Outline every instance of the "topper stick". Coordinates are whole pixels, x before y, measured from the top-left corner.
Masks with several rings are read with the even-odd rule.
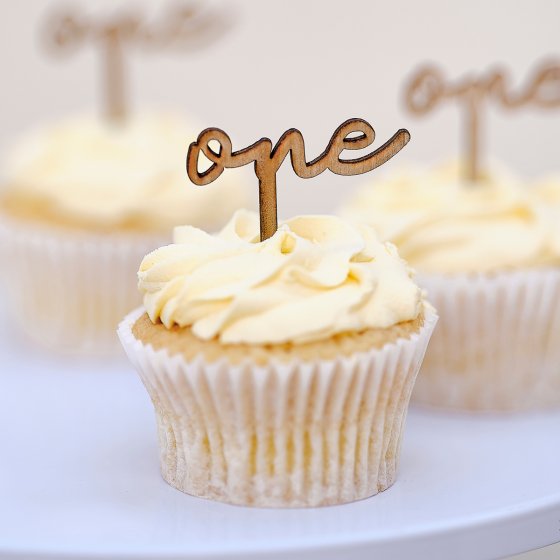
[[[277,231],[277,203],[276,180],[276,174],[259,179],[259,205],[261,241],[270,237]]]
[[[548,109],[560,107],[560,61],[546,61],[539,65],[524,87],[517,92],[512,92],[508,84],[506,71],[499,69],[477,76],[470,76],[456,82],[447,82],[439,69],[429,66],[419,69],[412,77],[405,88],[405,105],[412,114],[423,115],[433,110],[445,99],[457,100],[462,104],[465,112],[465,143],[466,179],[473,182],[480,180],[480,140],[483,103],[487,100],[492,100],[505,109],[514,110],[526,105]]]
[[[477,92],[471,91],[465,106],[466,114],[465,138],[464,140],[466,148],[466,176],[468,181],[476,181],[478,177],[479,163],[479,115],[480,101]]]
[[[125,89],[125,73],[123,56],[118,29],[113,28],[106,31],[103,43],[104,52],[103,69],[105,74],[103,80],[105,85],[104,92],[104,102],[105,108],[104,112],[108,120],[115,122],[119,122],[124,120],[126,116]]]
[[[125,119],[127,112],[125,49],[130,44],[138,47],[161,48],[175,46],[194,49],[202,46],[223,33],[229,25],[227,14],[222,13],[218,15],[205,13],[197,4],[179,4],[174,6],[165,14],[161,23],[148,25],[136,13],[118,14],[104,20],[96,21],[74,13],[68,13],[53,17],[47,28],[49,43],[59,51],[67,51],[88,42],[96,46],[102,57],[102,85],[104,108],[104,114],[111,122],[120,122]]]
[[[216,128],[205,129],[189,147],[186,164],[188,176],[193,183],[200,186],[209,184],[218,178],[226,168],[235,168],[254,162],[255,173],[259,181],[260,237],[263,242],[273,235],[277,228],[276,173],[289,152],[293,169],[300,178],[313,178],[329,168],[335,174],[348,176],[365,173],[378,167],[390,159],[410,141],[410,135],[407,130],[401,129],[379,148],[370,153],[354,159],[341,159],[340,154],[345,150],[359,150],[369,146],[375,141],[375,130],[363,119],[349,119],[336,129],[323,153],[310,162],[306,161],[304,138],[298,129],[290,129],[283,134],[273,149],[271,139],[263,138],[246,148],[233,153],[230,137],[223,131]],[[210,167],[201,173],[198,169],[200,151],[211,161]],[[211,141],[216,141],[219,145],[218,152],[209,146]]]

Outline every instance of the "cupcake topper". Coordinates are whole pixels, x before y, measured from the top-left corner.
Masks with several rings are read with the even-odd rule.
[[[329,168],[333,173],[340,175],[358,175],[372,170],[388,161],[406,145],[410,139],[410,133],[402,128],[382,146],[368,154],[354,159],[341,159],[340,154],[345,150],[356,150],[366,148],[374,142],[375,130],[363,119],[349,119],[337,128],[323,153],[310,162],[306,161],[304,140],[300,130],[290,129],[284,133],[273,149],[271,139],[263,138],[246,148],[233,152],[230,137],[223,131],[216,128],[208,128],[200,133],[197,140],[190,145],[187,157],[187,170],[190,180],[197,185],[206,185],[217,179],[225,169],[243,166],[253,162],[255,173],[259,180],[260,236],[261,242],[272,236],[277,229],[276,173],[289,151],[293,169],[300,178],[313,178]],[[199,155],[201,151],[212,163],[208,169],[202,172],[198,170]],[[209,146],[213,140],[219,144],[218,152]]]
[[[145,23],[140,15],[132,12],[117,14],[99,21],[76,13],[63,13],[52,18],[47,28],[47,37],[51,46],[57,50],[67,52],[89,42],[96,46],[102,58],[105,116],[112,121],[122,121],[126,116],[125,70],[124,51],[129,44],[145,48],[168,48],[173,47],[193,49],[202,46],[218,36],[227,28],[228,22],[226,17],[203,12],[198,6],[187,4],[176,4],[168,9],[159,23]]]
[[[471,75],[455,82],[448,82],[438,68],[430,66],[423,67],[412,76],[405,90],[405,102],[409,111],[418,115],[423,115],[434,109],[445,99],[453,99],[460,102],[465,112],[465,124],[466,180],[475,181],[479,179],[480,137],[482,105],[487,100],[491,100],[506,109],[517,109],[523,106],[531,105],[541,108],[560,108],[560,62],[548,61],[539,65],[524,86],[517,91],[512,91],[507,72],[500,68],[481,75]]]

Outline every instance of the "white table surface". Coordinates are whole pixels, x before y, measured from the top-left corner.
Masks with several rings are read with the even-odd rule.
[[[235,507],[190,497],[167,486],[159,475],[155,425],[149,399],[137,376],[126,361],[100,362],[56,358],[27,345],[0,321],[0,558],[63,558],[213,558],[367,559],[372,558],[447,560],[481,560],[506,556],[560,541],[560,412],[517,416],[475,417],[411,410],[407,423],[399,478],[392,488],[373,498],[349,505],[305,510],[269,510]]]

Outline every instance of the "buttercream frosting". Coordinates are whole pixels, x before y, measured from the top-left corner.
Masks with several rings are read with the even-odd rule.
[[[422,293],[412,279],[412,273],[392,244],[380,242],[371,227],[365,225],[353,226],[334,216],[300,216],[283,222],[273,236],[263,242],[259,242],[259,222],[257,214],[239,210],[220,233],[213,236],[191,226],[176,227],[173,244],[158,249],[145,257],[139,269],[139,286],[147,312],[153,322],[160,320],[166,326],[191,327],[194,334],[203,340],[218,339],[223,343],[272,344],[288,342],[301,343],[327,338],[338,333],[388,327],[417,318],[422,309]]]
[[[196,132],[187,126],[182,118],[173,114],[146,113],[134,116],[121,125],[83,116],[61,121],[38,130],[18,142],[6,163],[5,189],[2,197],[18,202],[41,203],[41,211],[52,217],[86,226],[111,228],[131,225],[142,230],[169,231],[173,226],[185,223],[214,230],[224,225],[234,209],[248,205],[246,186],[232,172],[215,183],[204,187],[194,187],[186,176],[185,163],[188,146],[196,137]]]
[[[381,238],[395,243],[401,256],[420,272],[450,274],[475,272],[486,273],[510,269],[560,264],[560,247],[554,225],[546,208],[533,191],[506,170],[498,167],[483,175],[480,183],[470,184],[460,180],[459,164],[452,164],[433,169],[408,168],[366,185],[350,200],[340,213],[351,221],[368,223],[376,229]]]

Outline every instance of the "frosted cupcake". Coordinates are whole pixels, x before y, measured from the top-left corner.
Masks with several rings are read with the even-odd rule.
[[[175,229],[175,243],[148,254],[140,266],[139,281],[145,307],[127,316],[118,331],[127,354],[138,371],[153,401],[159,430],[162,475],[169,484],[189,494],[237,504],[261,506],[314,506],[341,503],[368,497],[388,488],[395,480],[403,427],[412,388],[436,319],[393,246],[379,242],[369,226],[353,227],[333,216],[303,216],[284,222],[273,236],[260,243],[258,216],[242,211],[215,237],[190,226]]]
[[[413,397],[418,402],[440,407],[487,410],[515,410],[560,406],[560,245],[549,213],[533,192],[506,171],[500,169],[484,176],[479,184],[469,184],[459,181],[459,169],[456,165],[430,170],[410,169],[367,186],[346,206],[343,213],[353,220],[373,224],[382,238],[395,242],[400,253],[419,273],[419,284],[425,288],[441,319],[427,355]]]
[[[146,253],[170,239],[173,225],[187,223],[212,229],[221,227],[234,209],[247,202],[245,190],[238,184],[226,179],[205,189],[187,188],[188,180],[182,163],[185,149],[193,135],[180,118],[172,115],[153,114],[135,117],[120,126],[91,118],[76,118],[47,127],[21,140],[8,160],[4,185],[0,193],[0,246],[10,266],[3,268],[2,275],[15,316],[33,339],[50,347],[67,350],[110,351],[118,345],[114,332],[120,318],[140,301],[133,279],[139,262]]]

